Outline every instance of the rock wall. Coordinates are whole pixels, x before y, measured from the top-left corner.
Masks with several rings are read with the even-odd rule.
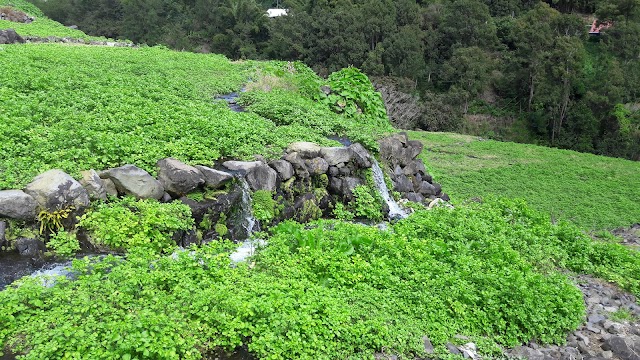
[[[81,172],[82,178],[79,182],[60,170],[50,170],[38,176],[22,190],[0,190],[0,244],[8,245],[4,235],[7,223],[3,218],[17,220],[36,225],[39,213],[69,210],[71,215],[64,227],[72,228],[78,215],[82,214],[93,200],[107,200],[107,195],[118,196],[128,195],[140,199],[155,199],[165,202],[178,200],[189,206],[197,226],[190,231],[175,234],[174,238],[179,245],[198,244],[222,237],[241,240],[252,230],[241,224],[246,214],[242,214],[243,189],[240,182],[245,181],[254,196],[254,208],[259,209],[257,226],[273,225],[286,219],[293,219],[304,222],[321,217],[330,217],[336,203],[348,204],[355,200],[354,191],[359,185],[367,185],[367,176],[374,160],[364,147],[357,143],[342,147],[323,147],[307,142],[291,143],[281,158],[267,162],[262,156],[256,156],[256,161],[225,161],[212,167],[188,165],[168,157],[157,162],[157,179],[146,171],[130,164],[102,171],[89,170]],[[420,142],[408,140],[404,132],[379,141],[382,167],[387,169],[392,187],[402,198],[427,205],[436,198],[449,199],[428,174],[422,161],[417,158],[423,147]],[[33,245],[20,247],[30,255],[41,248]],[[387,215],[388,209],[382,204],[383,212]],[[17,247],[17,241],[13,241],[12,247]]]

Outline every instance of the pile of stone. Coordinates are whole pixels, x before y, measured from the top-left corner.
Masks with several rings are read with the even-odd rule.
[[[640,308],[634,296],[612,285],[588,276],[580,276],[576,281],[584,296],[587,312],[585,321],[581,327],[568,336],[566,346],[542,346],[532,342],[527,345],[518,347],[509,351],[510,356],[535,360],[601,360],[605,359],[622,360],[640,360]]]
[[[19,35],[18,35],[14,29],[8,29],[4,30],[0,30],[0,44],[8,44],[21,43],[25,43],[25,40]]]
[[[423,162],[417,158],[423,149],[423,145],[420,141],[408,140],[407,133],[401,133],[379,140],[381,160],[389,167],[389,174],[393,183],[393,190],[399,192],[403,198],[416,202],[429,203],[437,198],[447,201],[450,200],[448,195],[442,192],[442,188],[440,184],[434,182],[432,177],[427,172]]]
[[[30,43],[63,43],[76,44],[97,46],[116,47],[129,47],[136,48],[139,46],[130,42],[116,41],[112,41],[92,40],[79,38],[65,37],[50,36],[46,37],[30,36],[25,36],[24,38],[25,42]]]

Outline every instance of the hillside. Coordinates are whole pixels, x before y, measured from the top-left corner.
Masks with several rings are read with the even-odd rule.
[[[302,144],[311,158],[292,160],[290,180],[278,180],[276,190],[252,189],[247,178],[255,170],[228,175],[226,186],[138,199],[116,189],[115,195],[76,206],[43,207],[30,219],[0,218],[0,267],[24,243],[35,243],[41,247],[32,254],[57,261],[65,271],[53,276],[25,276],[0,291],[0,355],[10,359],[463,359],[463,354],[502,359],[514,348],[534,353],[588,354],[587,341],[598,351],[611,339],[629,341],[630,350],[640,342],[631,332],[639,322],[640,308],[631,295],[640,296],[640,253],[603,232],[603,241],[593,241],[590,231],[630,225],[639,220],[640,170],[638,163],[528,145],[500,143],[451,133],[409,132],[409,138],[422,141],[424,149],[408,155],[421,157],[436,181],[451,195],[453,207],[404,202],[413,212],[402,218],[372,227],[387,215],[373,169],[376,154],[385,168],[382,147],[377,141],[397,130],[391,127],[380,95],[358,68],[339,69],[324,79],[299,61],[232,61],[222,55],[185,53],[162,47],[117,47],[40,43],[0,45],[0,195],[7,189],[23,189],[36,175],[56,167],[79,179],[81,170],[104,170],[131,163],[160,178],[158,160],[172,157],[185,163],[215,167],[225,160],[256,160],[252,165],[274,174],[272,159],[279,159],[293,141],[333,146],[329,153],[346,154],[353,160],[335,162],[334,170],[366,179],[352,191],[352,200],[342,203],[326,190],[331,187],[328,163],[319,155],[328,149]],[[231,259],[243,245],[230,240],[227,215],[214,205],[227,201],[246,221],[263,221],[250,246],[256,251],[246,262]],[[620,331],[611,338],[576,338],[593,314],[604,319],[593,325],[600,331]],[[422,147],[398,135],[394,143],[402,154]],[[278,223],[271,221],[286,212],[283,203],[298,203],[300,211]],[[44,18],[18,28],[22,35],[39,22],[51,24],[59,36],[65,28]],[[344,147],[335,138],[363,144],[362,151],[369,156],[356,157],[352,148]],[[329,197],[336,205],[326,215],[315,204]],[[349,161],[369,164],[355,175],[346,165]],[[10,1],[33,15],[38,11],[22,1]],[[615,289],[596,299],[597,289]],[[215,229],[213,238],[203,238],[203,232]],[[91,256],[76,255],[82,246]],[[296,175],[306,182],[296,189]],[[326,166],[312,176],[323,160]],[[614,348],[616,357],[626,349]]]
[[[449,192],[455,202],[461,203],[472,198],[490,196],[525,199],[534,208],[547,214],[554,220],[567,220],[587,229],[612,229],[640,222],[640,163],[631,161],[538,146],[496,141],[455,134],[441,133],[411,132],[411,137],[423,141],[426,145],[422,155],[430,170]]]

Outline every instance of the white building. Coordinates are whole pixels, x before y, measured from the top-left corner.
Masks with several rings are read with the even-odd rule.
[[[286,16],[288,11],[287,9],[273,8],[267,10],[267,16],[271,18],[282,16]]]

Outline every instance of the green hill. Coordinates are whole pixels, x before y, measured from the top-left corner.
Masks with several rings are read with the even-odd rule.
[[[429,169],[457,203],[476,197],[492,196],[525,199],[532,207],[545,213],[555,220],[569,220],[587,229],[611,229],[640,222],[640,163],[632,161],[539,146],[495,141],[455,134],[441,133],[412,132],[411,136],[424,142],[425,148],[422,156]]]

